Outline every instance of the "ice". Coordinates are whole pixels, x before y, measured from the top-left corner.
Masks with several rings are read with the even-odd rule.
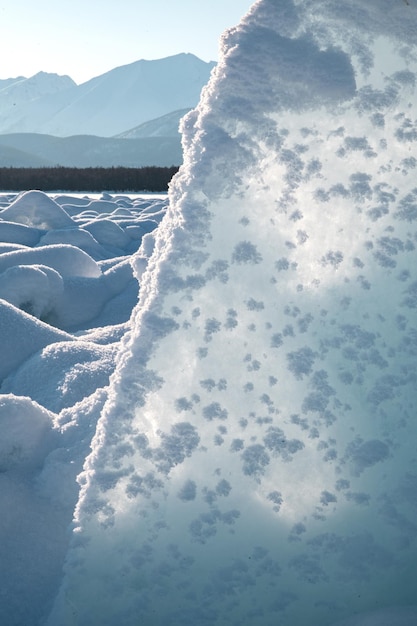
[[[76,622],[182,624],[329,624],[367,610],[414,603],[415,504],[405,496],[404,481],[414,474],[414,384],[415,235],[412,163],[404,160],[414,140],[414,57],[403,48],[414,44],[407,5],[372,2],[345,6],[333,1],[319,3],[258,1],[241,23],[223,36],[223,56],[196,109],[183,120],[184,165],[171,186],[168,214],[153,235],[153,251],[143,271],[139,254],[135,262],[141,285],[138,303],[83,475],[64,581],[49,623],[75,616]],[[375,39],[388,37],[394,73],[382,75]]]

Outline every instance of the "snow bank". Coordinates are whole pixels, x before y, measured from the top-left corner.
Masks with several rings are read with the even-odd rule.
[[[415,219],[416,70],[414,56],[416,17],[412,4],[375,0],[366,2],[258,0],[238,27],[223,36],[221,59],[196,109],[183,120],[184,165],[171,186],[168,213],[148,243],[153,255],[138,253],[136,271],[141,277],[140,296],[84,470],[63,584],[47,624],[155,624],[227,624],[319,626],[388,607],[377,619],[401,618],[402,606],[415,602],[417,550],[415,444],[416,431],[415,314],[417,289]],[[380,49],[389,55],[389,65],[380,59]]]

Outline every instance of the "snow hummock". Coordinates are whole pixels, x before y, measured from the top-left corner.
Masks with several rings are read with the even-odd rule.
[[[62,228],[70,228],[74,226],[74,222],[64,209],[60,207],[58,203],[44,194],[44,192],[32,190],[21,194],[2,212],[2,218],[7,221],[16,222],[16,223],[43,230]]]
[[[6,603],[0,603],[0,622],[30,625],[138,625],[362,626],[416,623],[416,348],[415,310],[417,306],[415,146],[417,140],[415,35],[417,18],[415,2],[367,1],[257,0],[238,26],[223,35],[221,59],[197,106],[182,122],[184,164],[170,186],[168,207],[103,196],[98,204],[78,204],[67,197],[55,201],[107,251],[107,259],[90,258],[100,275],[76,276],[57,268],[58,249],[78,249],[74,243],[55,243],[55,235],[68,229],[51,226],[46,242],[0,255],[4,273],[12,268],[7,259],[28,259],[35,272],[48,266],[62,277],[62,295],[52,288],[54,303],[43,322],[5,302],[15,315],[32,319],[41,339],[45,326],[67,335],[42,344],[6,374],[2,388],[5,414],[16,415],[15,402],[23,407],[5,453],[7,471],[0,475],[6,499],[19,514],[4,528],[3,562],[12,561],[11,573],[3,574]],[[34,441],[40,432],[45,446],[31,448],[20,432],[26,419],[33,419]],[[112,255],[111,227],[98,225],[102,219],[114,221],[132,241],[124,247],[119,230]],[[46,553],[38,574],[33,566],[42,549]],[[32,296],[27,310],[41,304]],[[27,530],[37,540],[28,545]]]

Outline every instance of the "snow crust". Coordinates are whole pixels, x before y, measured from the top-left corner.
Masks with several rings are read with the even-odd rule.
[[[221,59],[197,106],[182,122],[184,164],[170,186],[168,207],[142,205],[140,217],[133,219],[134,203],[81,205],[62,198],[69,216],[108,252],[107,259],[90,261],[102,274],[76,277],[49,266],[63,278],[63,292],[49,314],[65,337],[44,343],[4,379],[2,400],[14,416],[16,402],[33,416],[33,433],[45,439],[38,454],[21,434],[20,417],[3,457],[10,458],[13,445],[38,462],[30,474],[13,457],[3,475],[5,497],[15,504],[14,485],[36,485],[29,501],[26,492],[15,508],[27,515],[40,545],[48,545],[37,519],[45,506],[54,524],[54,548],[39,580],[28,560],[20,590],[35,580],[37,595],[9,593],[3,621],[57,625],[123,625],[363,626],[416,624],[416,336],[416,158],[416,2],[311,0],[257,0],[238,26],[223,35]],[[124,256],[112,256],[110,226],[98,226],[100,219],[114,221],[137,246],[124,248]],[[51,225],[51,246],[38,245],[43,259],[28,257],[35,273],[61,250],[77,246],[53,243],[55,234],[68,229]],[[129,320],[117,318],[132,280],[139,282],[139,297]],[[4,523],[2,527],[22,555],[21,525],[14,532]],[[10,269],[8,258],[25,259],[34,249],[5,252],[4,273]],[[71,537],[59,534],[74,513]],[[46,323],[30,317],[41,337]],[[105,300],[100,311],[94,308],[95,292]],[[4,283],[12,298],[12,280]],[[27,318],[9,303],[7,309]]]

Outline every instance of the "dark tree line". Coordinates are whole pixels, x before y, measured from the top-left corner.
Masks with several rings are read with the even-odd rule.
[[[77,168],[76,167],[61,167],[18,168],[10,167],[0,167],[0,191],[21,191],[33,189],[44,191],[76,191],[97,192],[106,191],[113,192],[139,192],[143,191],[158,192],[165,192],[172,177],[178,170],[178,166],[164,167],[149,166],[140,168],[116,167],[107,168],[101,167]]]

